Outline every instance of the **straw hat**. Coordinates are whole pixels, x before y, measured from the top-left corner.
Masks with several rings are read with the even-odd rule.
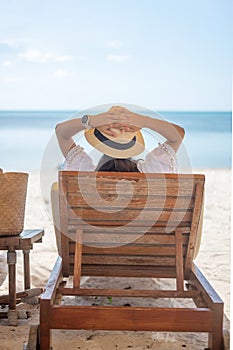
[[[126,159],[137,155],[143,152],[145,148],[144,140],[141,131],[131,132],[126,132],[122,133],[119,129],[112,128],[111,130],[117,135],[114,137],[108,135],[96,129],[85,130],[85,136],[87,141],[95,148],[101,152],[113,158],[122,158]]]

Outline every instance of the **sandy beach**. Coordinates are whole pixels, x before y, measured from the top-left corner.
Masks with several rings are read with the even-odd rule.
[[[230,191],[231,177],[231,171],[227,169],[206,170],[196,169],[193,173],[201,173],[206,175],[205,205],[202,241],[200,250],[196,260],[197,264],[216,290],[224,302],[225,314],[230,319],[230,236],[231,232],[230,223],[230,215],[231,195]],[[125,350],[131,348],[135,350],[150,349],[157,349],[172,350],[185,348],[191,350],[202,349],[207,346],[206,335],[178,334],[143,332],[122,332],[84,331],[53,331],[53,349],[88,349]],[[39,172],[32,172],[29,177],[25,222],[25,228],[44,228],[45,232],[42,243],[34,245],[34,249],[31,253],[31,278],[33,287],[44,287],[46,283],[57,256],[57,252],[53,225],[45,209],[45,205],[40,195],[40,179]],[[39,311],[39,305],[34,306],[22,304],[17,307],[21,309],[31,310],[33,316],[28,320],[20,320],[18,327],[9,327],[4,319],[0,321],[0,350],[23,349],[23,344],[27,341],[30,324],[38,323]],[[6,252],[0,252],[0,294],[6,294],[8,288]],[[22,259],[22,253],[17,253],[17,290],[23,290]],[[105,280],[90,278],[85,278],[82,283],[86,284],[90,287],[99,283],[104,284]],[[147,279],[140,282],[140,286],[145,282],[145,288],[147,283],[152,284],[154,288],[160,281]],[[137,280],[132,280],[132,286],[137,289]],[[121,279],[117,281],[124,287],[125,280]],[[79,301],[74,299],[74,303]],[[225,327],[229,326],[226,322]]]

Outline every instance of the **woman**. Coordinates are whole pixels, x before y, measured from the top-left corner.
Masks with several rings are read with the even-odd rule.
[[[114,106],[106,112],[93,115],[85,115],[81,118],[74,119],[61,123],[56,126],[56,134],[62,152],[66,159],[64,165],[64,170],[91,171],[121,171],[144,172],[154,172],[173,173],[177,171],[176,153],[184,137],[185,132],[183,128],[177,125],[171,123],[132,112],[121,106]],[[148,153],[144,160],[135,161],[131,158],[143,152],[145,147],[143,138],[140,130],[143,128],[149,128],[159,133],[167,140]],[[85,128],[85,137],[90,144],[104,154],[100,160],[98,165],[95,166],[90,156],[78,145],[76,145],[72,137]]]

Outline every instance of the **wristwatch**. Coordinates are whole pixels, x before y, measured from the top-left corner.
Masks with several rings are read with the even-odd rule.
[[[89,125],[90,119],[89,115],[84,115],[81,119],[81,123],[84,128],[87,129],[91,129],[93,128]]]

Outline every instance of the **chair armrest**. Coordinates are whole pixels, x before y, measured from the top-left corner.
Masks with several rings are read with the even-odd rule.
[[[22,241],[23,239],[24,245],[25,243],[29,244],[32,244],[39,241],[42,237],[44,234],[44,230],[42,229],[29,229],[21,232],[19,236]]]
[[[190,277],[190,282],[193,282],[196,287],[202,292],[207,305],[219,304],[223,304],[222,300],[214,289],[202,273],[195,263],[193,263],[193,264]]]
[[[51,273],[48,281],[46,285],[45,290],[41,297],[41,301],[46,300],[52,300],[55,296],[56,290],[62,276],[62,260],[60,256],[57,259],[53,269]]]

